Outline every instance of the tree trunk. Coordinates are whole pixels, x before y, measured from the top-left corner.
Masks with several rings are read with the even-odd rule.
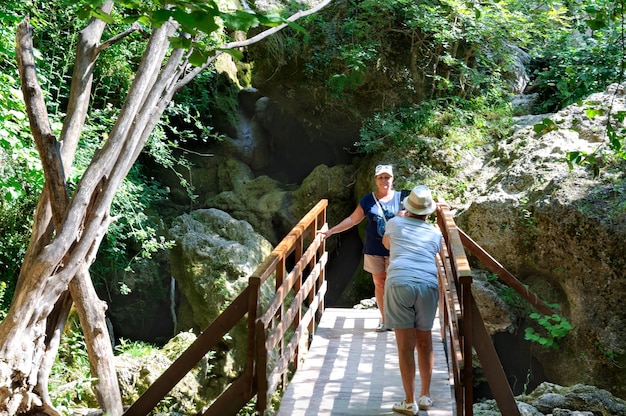
[[[89,260],[70,282],[71,299],[65,285],[57,301],[47,303],[55,306],[52,311],[42,310],[41,316],[34,316],[31,321],[34,325],[33,332],[37,333],[45,322],[45,336],[39,336],[34,351],[39,361],[33,360],[31,373],[13,372],[12,379],[28,375],[20,384],[21,393],[2,397],[1,403],[5,403],[5,410],[12,414],[34,407],[41,407],[42,412],[50,414],[56,413],[51,405],[47,389],[48,376],[58,349],[60,338],[73,298],[75,302],[88,349],[92,373],[97,377],[96,393],[100,403],[107,414],[118,415],[122,414],[122,404],[113,361],[113,354],[104,314],[105,308],[97,297],[87,271]],[[18,59],[24,94],[34,137],[41,155],[46,176],[46,189],[38,206],[36,227],[28,253],[27,260],[40,254],[43,241],[50,242],[51,230],[48,225],[52,216],[55,230],[63,227],[63,219],[69,200],[65,185],[64,168],[69,167],[76,145],[67,147],[63,164],[57,141],[51,133],[42,93],[36,79],[30,30],[27,19],[18,29]],[[92,53],[91,62],[87,62],[87,71],[82,70],[81,59],[77,59],[75,76],[91,85],[91,69],[94,55]],[[80,37],[86,39],[91,35],[99,37],[104,27],[103,23],[93,20]],[[30,285],[28,273],[21,273],[16,293],[29,292]],[[78,117],[69,117],[81,126],[75,132],[80,133],[88,101],[81,106],[75,106]],[[3,325],[1,337],[12,330]],[[63,287],[61,282],[51,293],[56,293]],[[83,82],[79,89],[84,93],[85,87]],[[15,302],[14,310],[21,310]],[[29,271],[28,267],[23,267],[22,271]],[[6,356],[16,356],[15,352]]]
[[[180,28],[176,22],[169,21],[154,29],[149,39],[140,65],[117,120],[102,148],[96,153],[71,197],[67,193],[65,173],[70,168],[88,109],[94,64],[99,52],[121,38],[123,34],[101,45],[100,40],[105,24],[95,19],[80,34],[68,107],[59,143],[52,133],[42,92],[37,81],[30,26],[27,18],[18,28],[17,53],[23,92],[31,128],[43,165],[46,183],[35,214],[33,231],[7,317],[0,324],[0,416],[22,414],[40,414],[57,415],[48,395],[48,376],[57,352],[63,328],[73,300],[76,307],[85,338],[92,373],[97,379],[95,388],[99,402],[106,415],[122,415],[122,405],[113,360],[113,353],[105,320],[106,304],[97,298],[88,271],[111,221],[109,210],[114,196],[174,94],[213,62],[215,55],[202,67],[190,68],[184,49],[170,50],[169,38]],[[259,41],[287,26],[281,25],[261,33],[248,40],[224,45],[224,48],[242,47]],[[314,8],[297,13],[288,19],[292,21],[315,12],[332,1],[324,0]],[[113,2],[109,0],[101,8],[106,13],[110,12]]]

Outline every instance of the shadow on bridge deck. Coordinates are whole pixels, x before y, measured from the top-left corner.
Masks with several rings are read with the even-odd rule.
[[[284,393],[277,416],[296,416],[357,415],[361,416],[378,415],[400,415],[391,410],[393,404],[402,400],[404,396],[398,365],[397,349],[393,332],[376,333],[375,328],[379,322],[379,310],[367,310],[328,308],[324,313],[310,348]],[[431,386],[431,394],[435,405],[428,411],[419,411],[420,416],[450,416],[454,414],[454,401],[438,319],[433,330],[433,344],[435,352],[435,365]],[[419,395],[419,375],[415,386]]]

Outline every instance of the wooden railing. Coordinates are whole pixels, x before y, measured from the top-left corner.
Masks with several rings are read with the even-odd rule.
[[[182,378],[196,366],[210,351],[214,350],[223,337],[247,316],[247,334],[246,361],[240,374],[210,406],[202,415],[228,416],[236,414],[256,396],[257,415],[264,415],[277,388],[285,386],[289,372],[296,368],[299,362],[300,345],[308,348],[309,342],[324,309],[324,297],[326,292],[325,271],[327,256],[324,239],[317,234],[317,230],[327,227],[326,220],[327,200],[320,200],[299,222],[249,278],[249,284],[242,292],[199,336],[194,342],[125,412],[126,416],[148,415]],[[271,284],[273,296],[263,304],[261,294],[266,288]]]
[[[472,352],[475,351],[501,414],[509,416],[520,416],[519,411],[509,384],[494,346],[486,329],[480,312],[472,295],[472,274],[465,252],[465,248],[478,260],[543,314],[552,315],[552,310],[477,244],[456,226],[448,205],[438,203],[437,212],[437,222],[444,236],[444,242],[438,257],[440,297],[439,312],[441,323],[442,338],[446,345],[449,373],[454,385],[454,392],[456,404],[456,416],[473,416],[473,393]]]

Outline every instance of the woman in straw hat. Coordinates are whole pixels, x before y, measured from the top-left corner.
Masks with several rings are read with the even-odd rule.
[[[385,289],[385,321],[388,326],[394,329],[398,348],[399,364],[405,398],[402,402],[393,406],[393,411],[409,415],[416,415],[419,410],[428,410],[432,405],[430,394],[430,385],[434,362],[434,357],[431,332],[438,304],[438,270],[434,259],[440,249],[442,238],[441,232],[433,225],[426,221],[436,208],[431,192],[426,186],[420,185],[415,187],[404,201],[405,215],[395,217],[388,222],[383,240],[383,244],[390,249],[390,263],[388,268]],[[414,354],[417,349],[417,365],[421,382],[419,399],[415,401],[415,388],[416,366]]]
[[[384,324],[384,289],[386,277],[386,270],[389,263],[389,250],[382,245],[382,237],[387,221],[400,211],[402,199],[409,194],[409,190],[395,191],[393,187],[393,169],[391,165],[377,165],[374,174],[376,190],[363,196],[352,214],[325,232],[321,232],[325,238],[337,233],[345,231],[357,225],[365,218],[367,219],[363,249],[364,259],[364,270],[372,274],[376,302],[381,315],[381,321],[376,331],[381,332],[391,330]]]

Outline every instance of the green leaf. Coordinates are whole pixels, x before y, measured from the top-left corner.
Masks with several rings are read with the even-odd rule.
[[[93,10],[91,13],[92,16],[101,20],[108,24],[113,24],[115,21],[109,14],[105,13],[102,10],[98,9],[97,10]]]
[[[204,65],[202,64],[206,63],[210,55],[206,52],[195,49],[189,58],[189,62],[193,65],[198,67]]]
[[[192,14],[190,14],[183,10],[177,8],[172,15],[173,19],[180,23],[188,33],[192,34],[196,34],[197,17]]]
[[[259,18],[256,14],[244,11],[239,10],[232,14],[225,14],[221,16],[224,21],[225,25],[229,28],[235,30],[246,30],[253,27],[257,27],[260,23]]]
[[[209,14],[205,14],[202,19],[199,20],[197,26],[198,29],[206,34],[210,34],[218,30],[219,26],[215,21],[215,16]]]
[[[258,20],[260,24],[270,27],[274,27],[284,23],[287,23],[280,15],[276,14],[269,14],[265,15],[257,15]]]
[[[589,108],[585,109],[585,114],[586,114],[588,118],[592,119],[598,116],[601,116],[605,114],[605,112],[603,109],[595,108]]]
[[[622,110],[621,110],[612,114],[612,117],[617,121],[620,123],[623,123],[626,118],[626,111]]]
[[[305,28],[294,22],[289,21],[285,21],[286,24],[291,28],[297,31],[306,35],[307,35],[306,38],[308,41],[308,32]]]
[[[152,24],[156,27],[160,27],[161,25],[167,21],[172,17],[172,12],[169,10],[161,9],[154,12],[151,17]]]
[[[543,135],[558,128],[557,124],[552,120],[548,118],[544,118],[541,123],[536,124],[532,127],[536,134],[537,133]]]
[[[191,39],[183,37],[170,37],[169,40],[172,47],[182,49],[188,49],[191,47],[192,43]]]

